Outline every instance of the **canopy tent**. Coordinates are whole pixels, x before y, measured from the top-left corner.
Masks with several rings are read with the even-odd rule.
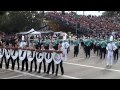
[[[20,34],[24,35],[29,34],[33,32],[35,32],[35,30],[33,28],[27,32],[21,32],[16,34]]]
[[[42,34],[39,32],[35,31],[29,34],[36,34],[34,35]]]
[[[26,33],[27,34],[29,34],[36,31],[32,28],[31,30]]]
[[[19,33],[16,34],[20,34],[24,35],[28,32],[21,32]]]

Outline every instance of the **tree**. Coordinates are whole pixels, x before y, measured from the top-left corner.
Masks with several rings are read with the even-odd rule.
[[[15,33],[23,31],[27,31],[31,29],[32,28],[36,29],[34,30],[38,30],[40,29],[41,19],[42,15],[41,17],[41,13],[39,13],[36,11],[9,11],[8,14],[2,15],[0,18],[0,30],[6,33]]]
[[[0,11],[0,15],[4,15],[7,11]]]

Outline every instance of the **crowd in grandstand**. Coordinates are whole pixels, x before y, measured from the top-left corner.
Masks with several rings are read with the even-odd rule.
[[[62,14],[57,12],[50,12],[47,14],[47,18],[59,21],[60,22],[63,24],[68,25],[74,27],[75,27],[77,22],[78,23],[80,24],[80,28],[86,28],[88,30],[93,31],[91,32],[96,33],[104,31],[104,33],[108,33],[112,31],[119,31],[120,25],[119,20],[120,22],[119,17],[111,17],[99,16],[95,16],[87,15],[89,16],[82,15],[78,15],[74,13],[65,13],[65,15]]]

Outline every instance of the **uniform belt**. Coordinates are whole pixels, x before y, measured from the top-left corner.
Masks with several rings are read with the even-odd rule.
[[[111,52],[114,50],[107,50]]]

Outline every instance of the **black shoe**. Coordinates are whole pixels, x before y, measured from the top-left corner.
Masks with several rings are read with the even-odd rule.
[[[0,63],[0,68],[2,68],[2,65]]]
[[[14,70],[14,68],[10,68],[13,70]]]
[[[25,70],[28,71],[28,69]]]
[[[43,72],[46,73],[46,71]]]
[[[4,67],[7,69],[8,69],[8,67]]]
[[[37,73],[41,73],[39,70]]]
[[[19,68],[16,69],[19,70]]]
[[[61,75],[64,75],[64,73],[61,73]]]
[[[57,74],[54,75],[57,76]]]
[[[51,73],[54,74],[54,72]]]
[[[38,70],[33,71],[36,72]]]
[[[49,72],[46,73],[49,74]]]
[[[31,72],[32,72],[32,70],[28,71]]]
[[[20,71],[24,71],[22,68]]]
[[[110,66],[108,65],[105,67],[108,68]]]

